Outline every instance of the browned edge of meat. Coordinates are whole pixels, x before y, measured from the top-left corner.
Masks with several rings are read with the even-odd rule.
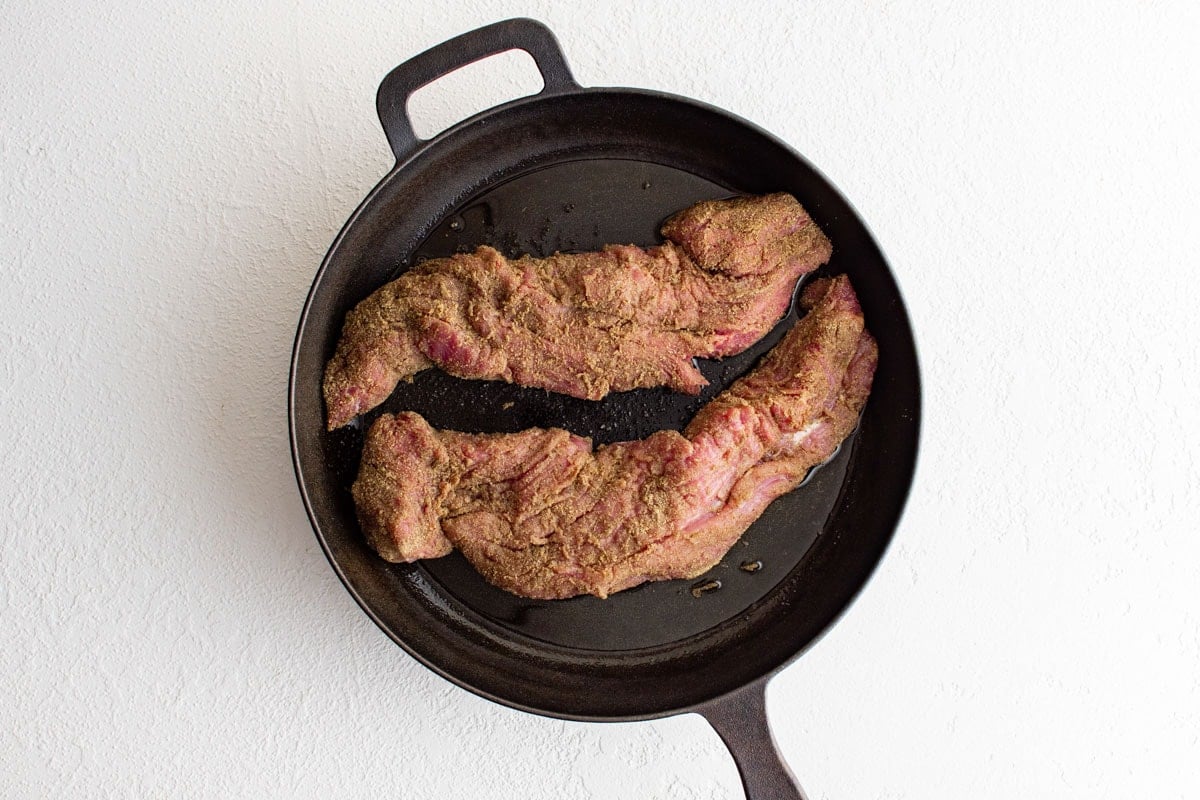
[[[334,356],[326,366],[323,388],[330,431],[385,401],[400,381],[434,365],[457,377],[506,381],[597,401],[612,392],[659,385],[695,395],[707,383],[693,362],[694,357],[718,358],[740,352],[762,337],[787,312],[797,279],[828,261],[833,248],[795,198],[783,193],[701,202],[669,218],[660,229],[668,242],[652,248],[612,244],[596,252],[509,259],[491,247],[420,264],[365,298],[347,316]]]
[[[683,432],[661,430],[643,440],[592,447],[591,441],[560,429],[530,429],[512,434],[469,434],[436,430],[414,412],[380,416],[368,433],[361,468],[353,490],[360,521],[371,545],[387,560],[404,561],[438,557],[457,547],[490,583],[520,596],[549,599],[591,594],[602,597],[647,581],[695,577],[714,566],[771,501],[796,487],[811,468],[827,460],[854,428],[869,393],[879,354],[848,278],[815,280],[801,295],[808,312],[754,369],[704,407]]]

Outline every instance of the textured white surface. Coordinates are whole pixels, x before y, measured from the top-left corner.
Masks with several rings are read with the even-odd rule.
[[[613,726],[564,723],[512,712],[452,687],[403,654],[352,603],[317,548],[294,484],[287,445],[285,390],[293,329],[316,266],[349,212],[391,164],[372,106],[379,79],[399,61],[457,33],[506,16],[534,15],[552,26],[583,85],[634,85],[696,97],[752,119],[806,153],[854,202],[891,258],[917,330],[926,389],[922,456],[915,490],[895,544],[869,588],[835,631],[773,682],[767,699],[779,743],[813,798],[1194,797],[1200,792],[1199,411],[1196,246],[1200,18],[1193,3],[953,3],[707,4],[440,2],[210,3],[206,12],[138,3],[0,3],[0,264],[0,396],[5,416],[0,483],[0,797],[305,797],[736,798],[741,786],[717,738],[698,717]],[[430,105],[433,128],[492,97],[468,80]]]

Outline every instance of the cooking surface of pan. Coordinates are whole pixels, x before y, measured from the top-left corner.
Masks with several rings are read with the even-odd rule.
[[[715,569],[695,580],[650,583],[603,600],[586,596],[566,601],[538,601],[517,597],[487,584],[459,554],[419,565],[441,589],[486,619],[509,630],[548,643],[590,650],[619,651],[665,644],[698,634],[743,612],[788,575],[819,534],[837,499],[852,448],[849,443],[830,463],[813,472],[805,487],[778,501]],[[655,244],[661,240],[656,229],[665,217],[698,201],[732,194],[730,189],[676,168],[622,158],[568,161],[508,180],[451,210],[407,261],[412,264],[491,244],[511,256],[598,249],[607,243]],[[701,369],[711,384],[697,397],[661,388],[614,393],[600,403],[504,383],[460,380],[435,369],[423,372],[411,383],[402,383],[390,399],[348,433],[332,435],[348,440],[335,444],[334,459],[342,459],[344,485],[353,480],[363,430],[383,411],[415,410],[439,428],[478,432],[511,432],[533,427],[560,427],[593,439],[594,444],[641,439],[660,429],[682,430],[698,409],[756,362],[795,321],[794,309],[762,340],[743,354],[719,361],[701,361]]]

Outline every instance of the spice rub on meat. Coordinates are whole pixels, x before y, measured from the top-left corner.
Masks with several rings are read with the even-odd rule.
[[[702,202],[669,218],[660,230],[667,241],[658,247],[610,245],[597,252],[508,259],[491,247],[420,264],[364,299],[348,315],[334,355],[326,367],[323,388],[330,431],[383,402],[399,382],[433,365],[462,378],[494,379],[597,400],[612,392],[659,385],[694,394],[707,383],[691,359],[732,355],[742,351],[766,334],[788,309],[798,278],[829,260],[832,246],[798,202],[787,193]]]
[[[560,429],[531,429],[512,434],[469,434],[435,430],[415,412],[381,416],[368,432],[359,473],[352,489],[361,524],[371,546],[388,561],[407,561],[444,556],[457,547],[490,583],[520,596],[549,599],[591,594],[602,597],[647,581],[695,577],[715,565],[771,501],[797,486],[810,468],[828,459],[855,426],[869,393],[877,361],[876,342],[866,330],[857,298],[846,276],[816,280],[801,293],[807,313],[757,367],[704,407],[683,432],[659,431],[645,439],[592,448],[591,441]]]

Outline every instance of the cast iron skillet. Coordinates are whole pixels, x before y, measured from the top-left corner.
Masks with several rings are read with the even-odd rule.
[[[388,636],[426,666],[469,691],[525,711],[575,720],[639,720],[687,712],[704,714],[730,748],[750,798],[803,797],[768,732],[763,691],[770,677],[806,649],[834,623],[866,582],[890,541],[909,490],[918,441],[919,379],[913,337],[897,287],[881,252],[847,201],[798,153],[759,128],[718,109],[679,97],[634,89],[583,89],[575,83],[553,35],[538,22],[514,18],[459,36],[398,66],[378,88],[378,114],[398,163],[347,221],[318,271],[300,320],[291,366],[289,420],[295,469],[308,514],[331,564],[355,599]],[[388,565],[364,545],[348,490],[357,469],[364,429],[380,411],[417,410],[438,427],[476,432],[559,426],[603,443],[643,437],[662,427],[682,428],[700,405],[746,370],[795,321],[794,311],[757,347],[740,356],[700,365],[712,384],[698,399],[664,390],[640,390],[589,402],[499,383],[458,380],[432,369],[400,387],[383,407],[347,429],[325,433],[320,378],[351,306],[417,261],[488,243],[515,254],[595,249],[609,242],[654,244],[663,218],[701,199],[783,190],[795,195],[834,242],[834,256],[824,273],[849,273],[881,351],[874,388],[857,433],[800,488],[775,502],[719,565],[700,580],[652,583],[602,600],[529,601],[486,585],[459,555],[413,565]],[[487,110],[424,142],[415,136],[405,106],[412,91],[462,66],[514,48],[530,53],[546,84],[540,93]]]

